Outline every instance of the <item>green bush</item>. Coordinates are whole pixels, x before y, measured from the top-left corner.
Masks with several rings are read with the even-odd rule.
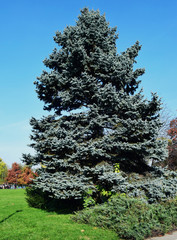
[[[49,211],[54,211],[59,213],[63,212],[66,213],[70,213],[79,209],[79,206],[82,206],[81,201],[78,200],[78,201],[72,199],[68,200],[64,200],[56,199],[50,197],[44,192],[43,192],[39,189],[35,189],[32,187],[27,187],[26,190],[26,199],[29,206],[31,207],[43,209]]]
[[[156,235],[160,233],[163,234],[173,229],[177,224],[177,200],[172,200],[161,203],[155,204],[148,204],[138,199],[132,198],[127,197],[120,194],[119,196],[115,196],[110,198],[108,202],[100,205],[96,205],[95,207],[77,212],[73,218],[74,221],[81,223],[89,224],[94,226],[106,228],[113,230],[117,233],[119,237],[126,239],[133,239],[140,240],[150,236]]]
[[[27,202],[30,207],[45,209],[46,207],[47,199],[45,198],[45,194],[41,191],[37,189],[35,189],[32,187],[26,187],[26,198]]]

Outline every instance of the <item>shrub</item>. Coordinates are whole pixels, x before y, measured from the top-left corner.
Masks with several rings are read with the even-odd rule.
[[[37,189],[35,189],[32,187],[26,187],[26,193],[27,197],[26,198],[27,202],[30,207],[45,209],[46,204],[47,200],[44,195],[46,195],[43,192]]]
[[[32,187],[27,187],[26,190],[26,195],[27,195],[26,199],[29,206],[31,207],[43,209],[49,211],[54,211],[59,213],[63,212],[66,213],[70,213],[79,209],[80,204],[81,205],[80,201],[72,200],[74,199],[68,200],[69,201],[56,199],[50,197],[44,192],[43,192],[39,189],[35,189]]]
[[[73,220],[79,223],[83,223],[88,224],[99,227],[107,228],[113,230],[117,233],[119,237],[126,239],[133,239],[140,240],[145,238],[151,236],[155,235],[159,233],[163,234],[173,229],[177,224],[177,200],[173,200],[162,203],[154,204],[148,204],[138,199],[126,197],[121,194],[113,197],[112,196],[108,202],[94,207],[77,212],[73,218]]]

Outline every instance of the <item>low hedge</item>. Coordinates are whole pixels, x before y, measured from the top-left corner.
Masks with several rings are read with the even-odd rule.
[[[117,233],[120,238],[127,239],[132,239],[141,240],[151,236],[154,236],[160,234],[165,234],[165,233],[175,229],[177,226],[177,199],[169,200],[165,202],[153,204],[149,204],[140,200],[135,198],[131,198],[125,195],[121,195],[115,196],[110,198],[109,201],[103,204],[97,205],[91,208],[76,212],[75,216],[72,218],[75,222],[89,224],[96,227],[101,227],[113,230]]]

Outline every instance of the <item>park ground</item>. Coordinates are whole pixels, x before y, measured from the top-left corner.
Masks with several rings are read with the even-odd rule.
[[[72,214],[58,214],[54,212],[49,212],[39,209],[32,208],[28,206],[25,197],[25,189],[1,189],[0,192],[0,240],[65,240],[117,240],[119,239],[114,232],[82,224],[74,223],[71,219]],[[152,239],[155,240],[177,240],[177,232],[173,232],[160,237],[150,238],[148,240]]]
[[[32,208],[28,206],[25,200],[25,189],[1,189],[0,192],[0,240],[65,240],[117,240],[118,238],[114,232],[89,226],[87,225],[74,223],[70,218],[72,214],[57,214],[54,212],[48,212],[43,210]]]

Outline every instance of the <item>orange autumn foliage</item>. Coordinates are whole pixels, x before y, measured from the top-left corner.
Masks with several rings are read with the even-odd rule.
[[[12,164],[12,168],[8,170],[8,175],[7,173],[6,181],[10,184],[23,185],[27,185],[31,183],[32,183],[33,179],[38,175],[32,171],[30,167],[26,166],[22,169],[22,167],[20,167],[20,165],[15,162],[15,163]]]
[[[31,168],[27,167],[26,166],[23,170],[23,171],[18,177],[18,184],[21,185],[28,185],[28,184],[32,183],[33,179],[38,175],[32,171]]]
[[[10,184],[17,184],[18,180],[18,176],[22,173],[20,166],[20,165],[15,162],[15,163],[12,164],[12,168],[8,170],[7,177],[6,176],[6,181]]]

